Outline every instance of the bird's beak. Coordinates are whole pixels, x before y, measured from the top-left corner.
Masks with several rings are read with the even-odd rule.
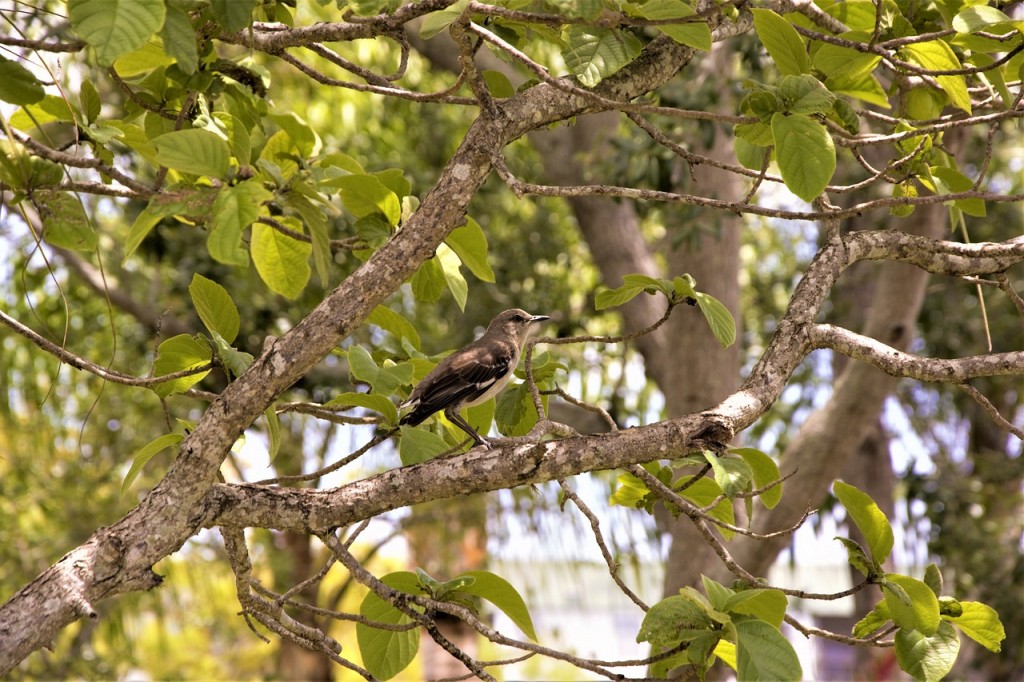
[[[550,319],[550,317],[545,315],[535,315],[531,317],[530,323],[534,323],[541,322]]]

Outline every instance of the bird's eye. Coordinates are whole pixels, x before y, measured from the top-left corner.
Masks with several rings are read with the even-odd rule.
[[[517,322],[521,322],[525,320],[525,319],[522,315],[518,314],[514,314],[512,318],[513,321]]]

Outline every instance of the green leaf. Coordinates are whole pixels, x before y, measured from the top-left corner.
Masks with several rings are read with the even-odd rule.
[[[724,612],[727,602],[736,592],[711,578],[705,575],[701,575],[702,585],[707,595],[708,600],[715,610]]]
[[[683,595],[672,595],[651,606],[644,617],[636,638],[636,642],[649,642],[654,650],[672,648],[685,641],[689,641],[711,630],[714,623],[702,605]]]
[[[43,99],[35,103],[23,106],[8,119],[13,128],[25,131],[29,131],[38,126],[54,121],[75,122],[75,117],[68,103],[63,98],[53,95],[46,95]]]
[[[935,191],[940,194],[964,192],[974,190],[974,184],[970,179],[954,168],[943,166],[933,166],[929,169],[936,182]],[[980,217],[986,217],[986,206],[985,201],[979,198],[959,199],[951,202],[957,207],[969,215]]]
[[[729,499],[733,499],[736,495],[750,489],[753,476],[752,471],[743,459],[721,458],[712,452],[706,450],[702,453],[712,468],[715,480]]]
[[[246,27],[250,24],[253,12],[261,0],[211,0],[210,4],[215,18],[226,32],[236,32]]]
[[[854,625],[851,632],[852,636],[859,638],[863,638],[867,637],[889,623],[891,616],[886,600],[882,598],[868,614]]]
[[[867,542],[871,557],[876,564],[883,564],[891,552],[894,541],[892,528],[886,516],[869,496],[853,486],[837,480],[833,486],[833,492],[845,508],[850,518],[861,532]]]
[[[791,680],[796,682],[802,679],[802,669],[795,650],[777,628],[762,620],[753,619],[734,622],[737,635],[737,674],[739,680],[747,681],[786,682]]]
[[[925,570],[924,581],[937,597],[941,597],[943,589],[943,578],[939,567],[933,562],[928,564]]]
[[[199,129],[187,129],[167,133],[158,136],[151,141],[157,147],[157,159],[160,164],[183,173],[220,178],[224,178],[227,174],[230,162],[230,151],[226,142],[219,136],[207,130]]]
[[[469,586],[460,588],[460,592],[471,594],[487,600],[509,617],[516,626],[532,640],[537,641],[537,637],[528,608],[518,591],[505,579],[491,572],[478,570],[464,573],[458,577],[471,577],[476,580]]]
[[[462,262],[480,281],[495,283],[495,275],[488,261],[488,245],[486,236],[478,223],[471,218],[467,217],[466,225],[457,228],[451,232],[445,240],[446,244],[458,255]]]
[[[44,189],[33,192],[32,199],[43,221],[43,236],[46,241],[54,246],[71,250],[88,251],[94,250],[98,242],[98,237],[80,200],[74,194]]]
[[[777,629],[781,627],[788,604],[788,599],[784,593],[776,589],[758,589],[740,590],[729,597],[720,610],[730,613],[735,613],[753,616],[770,624]]]
[[[158,437],[139,450],[133,458],[132,465],[122,481],[120,493],[122,497],[137,477],[145,465],[158,453],[166,448],[179,444],[183,439],[184,435],[171,433],[163,435]]]
[[[937,682],[945,677],[951,670],[956,660],[960,646],[959,637],[954,628],[947,622],[941,622],[934,634],[930,636],[915,630],[900,629],[895,636],[895,648],[897,661],[901,669],[911,675],[919,682]]]
[[[760,171],[764,166],[766,161],[765,156],[766,151],[764,146],[755,146],[745,139],[738,136],[733,141],[733,145],[737,160],[745,167],[751,170]]]
[[[434,433],[425,429],[406,426],[400,426],[399,454],[402,464],[407,466],[431,460],[438,455],[450,449],[446,441]]]
[[[903,629],[917,630],[928,636],[934,635],[940,622],[939,604],[936,596],[923,581],[908,576],[897,574],[886,574],[882,585],[886,601],[894,623]],[[892,584],[898,586],[903,594],[891,588]],[[909,600],[909,606],[903,598],[904,593]]]
[[[231,377],[236,377],[240,376],[252,365],[254,358],[251,354],[237,350],[216,331],[211,331],[217,355],[229,373]]]
[[[824,114],[831,110],[836,98],[815,77],[808,74],[804,74],[797,76],[784,76],[779,86],[778,92],[783,101],[786,111],[795,114]]]
[[[997,24],[1010,23],[1014,20],[997,8],[984,5],[974,5],[964,9],[955,16],[952,22],[952,26],[958,33],[974,33],[980,31],[986,31]]]
[[[255,223],[252,230],[251,254],[258,273],[271,290],[290,299],[295,299],[302,291],[310,279],[311,271],[308,260],[312,250],[312,244],[289,237],[262,223]]]
[[[956,70],[962,67],[952,48],[940,39],[926,42],[909,44],[898,50],[901,57],[927,70],[933,71]],[[940,75],[935,77],[939,85],[948,96],[953,105],[970,114],[972,110],[966,81],[963,75]]]
[[[81,84],[79,93],[79,97],[83,113],[87,123],[94,123],[101,113],[102,107],[102,102],[99,94],[94,84],[89,80],[84,80]]]
[[[140,47],[119,56],[114,60],[113,69],[123,78],[133,78],[150,73],[162,67],[169,66],[174,63],[173,58],[166,54],[160,44],[155,41],[148,41]]]
[[[284,131],[292,141],[300,156],[307,157],[314,153],[317,143],[317,137],[315,132],[306,121],[293,111],[282,114],[271,114],[267,116]]]
[[[322,184],[326,186],[339,188],[342,201],[347,209],[355,216],[360,218],[375,213],[381,213],[392,227],[397,226],[401,216],[401,204],[398,196],[377,177],[373,175],[363,174],[354,174],[325,180]]]
[[[459,0],[447,8],[427,14],[423,19],[420,29],[420,35],[424,40],[429,39],[448,28],[453,23],[461,17],[469,3],[469,0]]]
[[[267,421],[267,428],[269,445],[268,450],[270,463],[273,463],[280,450],[281,438],[281,432],[280,421],[274,405],[272,404],[265,409],[264,416]]]
[[[382,305],[376,307],[367,318],[368,322],[392,334],[399,339],[408,339],[412,344],[414,348],[419,349],[422,344],[418,333],[414,326],[403,316]]]
[[[391,679],[408,667],[418,652],[419,640],[418,628],[403,631],[381,630],[362,623],[356,623],[357,642],[364,665],[375,678],[382,680]],[[369,591],[360,606],[359,614],[369,620],[394,625],[402,625],[413,622],[411,618],[374,593]],[[381,581],[390,588],[414,595],[422,595],[417,576],[413,572],[401,571],[382,576]]]
[[[825,82],[826,87],[834,94],[840,94],[859,99],[885,109],[891,108],[887,93],[878,80],[871,73],[855,74],[842,73],[827,78]]]
[[[694,481],[692,485],[679,493],[683,497],[701,507],[705,507],[722,494],[722,489],[715,481],[707,478],[701,478]],[[719,520],[729,524],[734,524],[735,516],[731,502],[726,499],[716,504],[709,512],[713,516]],[[718,527],[717,529],[727,540],[734,535],[733,531]],[[689,476],[682,476],[676,483],[676,488],[688,482],[693,478]]]
[[[725,305],[711,295],[701,292],[696,292],[694,297],[710,328],[715,337],[723,348],[727,348],[735,342],[736,334],[736,327],[734,318]]]
[[[273,194],[263,187],[262,183],[255,179],[249,179],[234,186],[223,189],[217,194],[212,210],[212,228],[207,240],[207,247],[212,257],[219,262],[232,265],[247,266],[249,261],[248,255],[242,243],[242,232],[254,223],[264,210],[263,204],[273,199]]]
[[[872,73],[881,60],[881,55],[862,52],[851,48],[825,43],[814,54],[813,61],[814,67],[829,77],[859,77]],[[870,33],[854,31],[841,34],[836,37],[867,43],[870,39]]]
[[[461,310],[465,312],[465,306],[468,299],[468,285],[460,270],[461,261],[454,251],[445,244],[441,244],[437,249],[436,254],[447,286]]]
[[[491,70],[482,70],[481,74],[487,87],[488,91],[494,98],[501,99],[512,97],[515,93],[515,89],[511,82],[505,74],[499,71]]]
[[[567,46],[562,53],[566,65],[584,87],[594,87],[605,78],[615,73],[638,56],[642,48],[641,41],[630,33],[613,29],[609,29],[574,23],[567,32]]]
[[[371,385],[372,392],[385,396],[391,395],[400,386],[409,384],[412,380],[414,371],[412,362],[405,362],[384,367],[378,366],[368,351],[360,345],[353,345],[347,350],[351,375],[357,380]]]
[[[525,383],[517,383],[505,389],[503,393],[498,397],[495,412],[495,419],[499,432],[506,436],[515,437],[526,435],[537,422],[537,414],[532,401],[532,397]]]
[[[394,403],[384,395],[353,392],[345,392],[333,398],[329,402],[324,404],[324,408],[330,408],[346,406],[354,406],[366,408],[382,414],[387,420],[389,425],[395,425],[398,421],[398,411]]]
[[[412,276],[411,281],[413,294],[416,301],[426,303],[437,303],[446,287],[446,280],[441,266],[436,258],[425,261]]]
[[[711,50],[711,30],[704,21],[699,20],[691,22],[683,22],[676,24],[658,24],[657,28],[678,43],[706,51]],[[694,10],[687,4],[681,0],[648,0],[642,4],[629,4],[626,9],[633,15],[653,20],[684,19],[695,14]]]
[[[312,250],[316,271],[322,286],[327,286],[331,267],[333,263],[333,255],[331,251],[327,222],[322,209],[315,205],[310,199],[296,191],[288,191],[285,196],[286,204],[301,216],[302,221],[309,230],[312,238]],[[292,189],[302,185],[297,181],[292,183]]]
[[[150,202],[138,215],[130,228],[124,244],[124,262],[128,261],[151,230],[164,218],[179,213],[185,208],[186,204],[176,198],[168,201],[166,196],[157,194]]]
[[[771,56],[782,75],[797,75],[810,72],[811,64],[803,40],[792,26],[782,17],[773,11],[766,9],[752,9],[754,26],[758,36]]]
[[[75,32],[92,47],[101,66],[111,66],[116,58],[141,47],[149,37],[162,27],[165,17],[165,5],[163,0],[68,0],[68,17]]]
[[[188,15],[181,9],[173,5],[169,5],[161,33],[165,52],[174,59],[183,72],[190,75],[195,73],[199,64],[199,59],[196,34]]]
[[[0,100],[19,106],[33,104],[43,99],[45,95],[43,86],[28,69],[17,62],[0,57]]]
[[[945,619],[956,625],[969,637],[991,651],[998,654],[1001,650],[1001,643],[1006,637],[1005,629],[1000,620],[997,611],[983,603],[970,601],[961,601],[962,613],[959,617],[949,617]]]
[[[186,334],[180,334],[164,341],[158,346],[156,358],[154,362],[154,376],[160,376],[197,367],[209,363],[212,357],[212,349],[207,345]],[[201,380],[209,373],[207,371],[158,384],[152,388],[162,398],[174,393],[183,392]]]
[[[240,325],[240,318],[237,308],[227,291],[224,287],[196,272],[189,286],[189,292],[199,317],[209,331],[220,334],[228,344],[232,343],[237,336]]]
[[[784,182],[793,193],[810,203],[822,193],[831,179],[836,167],[836,155],[832,139],[823,125],[806,115],[796,114],[787,116],[777,112],[772,118],[771,124],[776,150],[775,155]]]
[[[867,577],[873,576],[880,572],[880,568],[878,564],[871,560],[860,544],[851,539],[837,536],[833,539],[839,540],[844,546],[847,551],[848,561],[853,567]]]
[[[729,450],[743,458],[751,469],[755,487],[759,489],[782,478],[777,464],[770,456],[761,451],[754,448],[734,448]],[[769,509],[773,508],[781,500],[782,490],[782,483],[760,494],[759,498],[764,506]]]

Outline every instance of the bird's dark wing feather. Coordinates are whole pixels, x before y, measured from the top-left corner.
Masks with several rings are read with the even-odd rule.
[[[414,405],[414,409],[402,418],[400,424],[417,425],[436,412],[480,397],[497,381],[514,369],[511,365],[516,355],[516,346],[509,342],[483,344],[476,342],[447,357],[416,386],[406,403]]]

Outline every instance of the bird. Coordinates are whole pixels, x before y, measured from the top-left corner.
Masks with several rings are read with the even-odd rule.
[[[545,315],[533,315],[521,309],[513,308],[499,313],[490,323],[480,338],[447,356],[415,386],[408,398],[400,405],[400,409],[412,408],[400,421],[400,425],[417,425],[441,409],[447,418],[472,438],[476,444],[490,447],[490,443],[472,428],[459,414],[461,409],[481,404],[500,392],[510,380],[518,364],[522,350],[530,337],[538,328],[538,324],[551,318]]]

